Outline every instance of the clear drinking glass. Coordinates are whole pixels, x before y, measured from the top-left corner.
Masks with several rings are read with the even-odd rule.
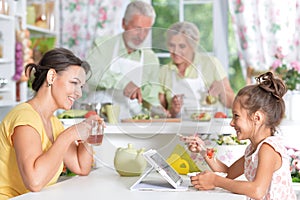
[[[98,146],[102,144],[102,142],[104,134],[104,127],[103,123],[99,122],[101,121],[96,120],[92,120],[92,127],[91,132],[87,140],[87,144],[88,143],[92,145]]]

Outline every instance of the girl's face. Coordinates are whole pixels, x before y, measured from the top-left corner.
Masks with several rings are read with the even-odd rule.
[[[76,100],[82,96],[82,89],[84,85],[86,80],[86,76],[85,72],[83,68],[79,66],[72,65],[67,68],[68,69],[57,74],[57,75],[54,81],[53,80],[52,93],[53,97],[55,101],[55,102],[59,108],[67,110],[71,109],[72,106],[75,100]]]
[[[168,44],[168,49],[170,53],[170,55],[174,64],[177,65],[182,64],[187,62],[190,63],[193,61],[194,54],[194,50],[191,45],[187,42],[186,36],[185,36],[182,34],[176,34],[178,35],[174,35],[169,39]]]
[[[239,140],[243,140],[252,138],[254,135],[255,128],[253,124],[253,122],[249,117],[246,109],[242,108],[241,106],[241,102],[236,100],[235,100],[233,104],[232,112],[233,116],[231,121],[230,124],[236,131],[237,137]]]

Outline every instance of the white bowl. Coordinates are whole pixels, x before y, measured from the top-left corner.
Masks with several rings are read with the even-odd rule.
[[[184,110],[184,114],[186,119],[197,121],[209,121],[213,118],[215,113],[217,110],[218,109],[214,106],[202,106],[198,108],[194,107],[185,107]],[[198,116],[203,113],[205,113],[205,118],[204,116],[203,120],[199,119],[195,119],[195,116]]]

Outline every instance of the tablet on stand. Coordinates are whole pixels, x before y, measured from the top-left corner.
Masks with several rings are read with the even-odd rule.
[[[188,190],[188,187],[190,183],[190,181],[184,181],[180,175],[169,165],[166,161],[156,150],[151,149],[144,153],[143,154],[143,155],[147,161],[151,166],[151,168],[146,171],[131,187],[130,189],[133,190],[144,190],[177,191],[184,191]]]

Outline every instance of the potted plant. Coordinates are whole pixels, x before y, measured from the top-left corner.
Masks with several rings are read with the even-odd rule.
[[[300,115],[299,117],[298,111],[300,108],[299,104],[300,98],[300,64],[298,61],[286,62],[285,59],[286,56],[282,54],[282,49],[278,48],[274,58],[276,58],[271,67],[271,70],[275,72],[285,83],[287,87],[288,91],[284,98],[286,106],[286,118],[290,120],[300,120]]]
[[[297,61],[293,61],[289,63],[286,62],[285,59],[286,56],[282,54],[282,49],[280,48],[278,48],[274,58],[276,58],[271,67],[271,68],[278,76],[282,78],[282,79],[285,83],[288,89],[289,90],[293,91],[294,90],[300,90],[300,63]]]
[[[293,182],[300,183],[300,150],[298,150],[294,148],[287,147],[288,153],[290,157],[290,169],[292,180]]]

